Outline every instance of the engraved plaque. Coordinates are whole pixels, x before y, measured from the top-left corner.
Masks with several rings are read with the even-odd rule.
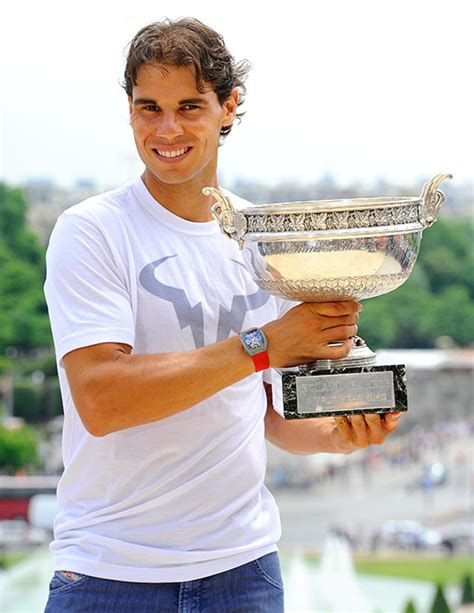
[[[395,397],[393,375],[392,371],[382,371],[380,372],[320,375],[301,377],[296,377],[296,384],[297,412],[301,414],[312,413],[325,413],[332,414],[339,411],[351,411],[365,409],[395,409]]]

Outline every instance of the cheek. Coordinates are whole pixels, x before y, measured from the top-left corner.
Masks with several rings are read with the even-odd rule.
[[[142,136],[147,134],[152,128],[151,122],[145,118],[141,117],[136,117],[132,116],[129,123],[135,135],[140,135]]]

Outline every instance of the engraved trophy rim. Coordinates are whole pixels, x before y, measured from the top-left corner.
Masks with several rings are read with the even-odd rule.
[[[272,203],[258,204],[240,209],[240,212],[247,215],[269,213],[267,214],[302,213],[336,211],[363,210],[369,208],[383,208],[397,206],[406,206],[418,204],[421,200],[420,195],[416,197],[380,197],[358,198],[332,199],[292,201]]]
[[[206,186],[202,191],[204,195],[214,197],[217,202],[211,207],[212,214],[219,224],[223,233],[239,242],[242,249],[245,241],[265,240],[269,241],[348,237],[381,236],[422,231],[436,221],[439,210],[445,200],[445,194],[437,188],[442,181],[453,178],[451,174],[439,174],[425,183],[419,196],[355,198],[299,201],[261,204],[239,209],[234,208],[230,199],[218,189]]]

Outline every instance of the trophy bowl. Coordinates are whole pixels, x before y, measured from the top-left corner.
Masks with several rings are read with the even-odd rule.
[[[422,231],[436,220],[438,211],[445,199],[444,194],[437,189],[440,183],[452,175],[438,175],[425,185],[419,197],[394,197],[330,200],[265,204],[237,210],[226,195],[214,188],[204,188],[205,195],[213,195],[218,202],[211,209],[223,232],[239,242],[248,269],[256,283],[270,293],[285,298],[300,301],[360,300],[384,294],[397,288],[407,280],[414,266],[420,247]]]
[[[403,284],[409,277],[419,252],[423,230],[435,222],[446,196],[438,189],[442,181],[453,178],[451,174],[440,174],[424,184],[419,197],[381,197],[263,204],[237,210],[227,195],[212,187],[203,188],[203,194],[214,197],[217,202],[212,206],[212,213],[224,234],[239,242],[246,266],[258,286],[279,297],[302,302],[316,302],[365,299],[388,293]],[[281,389],[282,412],[286,418],[314,417],[323,415],[350,414],[406,410],[406,379],[404,365],[377,366],[375,354],[356,336],[351,353],[342,360],[321,360],[293,369],[276,369],[282,383],[273,390]]]

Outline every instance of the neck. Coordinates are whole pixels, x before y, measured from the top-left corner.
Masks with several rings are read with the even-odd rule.
[[[218,182],[216,172],[205,179],[200,175],[184,183],[174,184],[161,183],[147,168],[142,175],[142,179],[151,195],[165,208],[177,216],[189,221],[196,222],[207,222],[213,220],[210,210],[214,201],[212,197],[207,197],[202,194],[202,188],[208,186],[218,188]]]

